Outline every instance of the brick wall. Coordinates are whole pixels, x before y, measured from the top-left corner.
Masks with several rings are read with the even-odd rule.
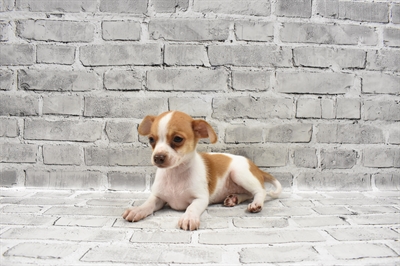
[[[71,1],[2,0],[0,7],[0,186],[17,186],[86,189],[128,189],[142,191],[149,189],[155,169],[150,165],[150,149],[145,138],[138,136],[137,127],[144,115],[177,109],[208,120],[216,129],[219,139],[217,145],[200,144],[200,150],[223,151],[246,155],[281,180],[286,190],[366,190],[381,189],[396,190],[400,188],[400,1],[284,0],[235,1],[221,0],[93,0]]]

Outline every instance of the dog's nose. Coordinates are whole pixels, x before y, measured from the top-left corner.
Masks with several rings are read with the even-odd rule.
[[[158,165],[162,165],[165,162],[166,156],[162,154],[157,154],[159,155],[154,155],[154,163]]]

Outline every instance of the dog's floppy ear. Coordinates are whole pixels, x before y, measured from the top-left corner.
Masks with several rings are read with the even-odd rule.
[[[149,116],[149,115],[145,117],[141,123],[138,128],[138,133],[141,135],[146,136],[150,134],[151,127],[156,117],[157,116]]]
[[[198,120],[193,120],[192,125],[192,127],[196,137],[199,138],[209,138],[211,143],[216,143],[217,141],[217,136],[214,130],[213,129],[206,121],[200,119]]]

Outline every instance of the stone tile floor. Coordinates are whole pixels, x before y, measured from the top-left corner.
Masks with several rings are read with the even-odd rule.
[[[230,208],[217,205],[210,206],[202,216],[202,224],[199,231],[188,232],[177,229],[177,221],[182,213],[167,208],[137,223],[126,222],[121,217],[123,210],[130,205],[140,204],[147,197],[147,193],[123,192],[105,192],[36,190],[20,188],[15,189],[0,189],[0,237],[1,265],[157,265],[361,265],[400,265],[400,192],[299,193],[294,194],[284,193],[278,200],[267,200],[263,212],[256,214],[246,213],[246,204]]]

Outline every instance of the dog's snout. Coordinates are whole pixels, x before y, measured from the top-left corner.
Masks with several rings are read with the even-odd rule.
[[[166,160],[166,155],[162,154],[158,154],[154,155],[154,163],[158,165],[160,165],[164,164],[164,163]]]

